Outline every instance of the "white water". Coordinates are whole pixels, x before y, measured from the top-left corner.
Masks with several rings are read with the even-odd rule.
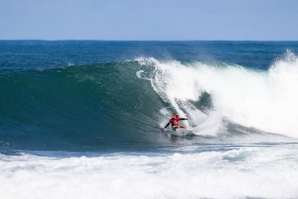
[[[0,155],[0,198],[11,199],[34,199],[41,198],[48,199],[107,198],[111,199],[116,198],[129,199],[174,198],[244,198],[248,197],[263,198],[298,198],[298,150],[297,145],[283,145],[285,146],[261,147],[246,147],[230,149],[226,151],[213,151],[190,154],[176,154],[147,156],[139,154],[132,155],[126,154],[113,154],[108,156],[92,157],[53,158],[26,154],[19,156],[10,156]]]
[[[236,65],[223,65],[219,66],[197,62],[185,65],[177,61],[173,61],[161,62],[153,58],[142,58],[138,59],[139,63],[146,67],[154,67],[154,72],[150,74],[140,71],[136,72],[139,78],[150,80],[153,88],[161,97],[164,101],[169,102],[172,106],[182,117],[186,116],[191,119],[188,126],[195,127],[201,134],[214,135],[223,131],[222,119],[227,119],[233,122],[248,127],[252,127],[267,132],[279,134],[291,137],[298,138],[298,57],[291,52],[287,52],[284,58],[276,61],[268,71],[262,71],[249,69]],[[211,95],[215,109],[208,114],[204,114],[190,103],[189,100],[198,101],[203,91],[207,92]],[[162,109],[160,113],[166,113]]]

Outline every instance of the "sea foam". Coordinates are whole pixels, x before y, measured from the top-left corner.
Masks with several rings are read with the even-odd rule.
[[[266,132],[279,134],[291,137],[298,138],[298,79],[298,57],[289,50],[284,57],[276,60],[268,70],[259,70],[248,68],[233,64],[217,63],[206,63],[198,62],[182,63],[178,61],[159,61],[153,58],[140,58],[136,60],[142,65],[155,68],[151,74],[139,72],[137,74],[139,78],[146,79],[150,81],[153,88],[165,102],[169,102],[173,108],[182,116],[186,116],[191,119],[187,125],[190,127],[201,128],[197,126],[211,124],[216,128],[204,134],[214,135],[222,131],[223,125],[221,124],[224,119],[242,125],[246,127],[258,129]],[[190,102],[193,101],[198,101],[204,92],[210,94],[214,108],[207,114],[202,112]]]
[[[84,198],[169,198],[242,198],[250,197],[257,198],[298,198],[298,148],[294,145],[282,145],[284,146],[231,148],[223,151],[210,151],[186,154],[181,153],[145,155],[141,154],[111,154],[107,156],[91,157],[79,157],[63,158],[39,156],[27,154],[19,156],[12,156],[0,155],[0,182],[1,186],[0,197],[5,198],[23,199],[42,198],[61,198],[65,199]]]

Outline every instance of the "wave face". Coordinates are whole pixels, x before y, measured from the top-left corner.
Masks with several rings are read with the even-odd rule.
[[[43,145],[59,147],[65,145],[84,147],[102,146],[106,145],[110,146],[118,142],[127,143],[127,145],[140,143],[145,140],[149,142],[147,131],[151,132],[155,130],[156,124],[156,119],[154,115],[163,106],[163,102],[151,88],[149,83],[137,78],[134,71],[138,66],[137,62],[77,66],[73,66],[65,68],[58,68],[43,70],[32,70],[21,73],[4,75],[0,77],[1,89],[1,93],[6,94],[1,96],[1,132],[2,138],[8,142],[10,137],[12,143],[17,143],[21,147],[30,146],[39,148]]]

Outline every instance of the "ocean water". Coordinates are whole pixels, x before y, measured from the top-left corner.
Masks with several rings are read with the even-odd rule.
[[[28,199],[51,198],[188,198],[298,198],[298,42],[207,41],[36,41],[0,41],[0,198]],[[170,119],[172,112],[177,112],[180,116],[190,118],[181,122],[196,133],[192,136],[178,137],[169,137],[160,131]]]

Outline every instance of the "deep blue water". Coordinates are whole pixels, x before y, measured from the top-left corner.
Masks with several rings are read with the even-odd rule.
[[[295,59],[298,52],[298,42],[208,41],[174,41],[170,42],[158,41],[0,41],[0,152],[5,153],[12,151],[113,151],[171,151],[174,145],[192,146],[216,144],[236,144],[244,139],[246,143],[278,143],[287,141],[296,142],[291,138],[297,138],[295,130],[289,134],[276,130],[268,128],[267,123],[275,123],[276,119],[267,117],[263,126],[253,122],[249,125],[236,121],[223,111],[219,131],[211,136],[200,135],[199,130],[196,136],[181,138],[169,138],[160,132],[160,128],[166,124],[171,112],[178,112],[184,116],[191,118],[188,127],[200,129],[200,124],[213,121],[210,115],[217,110],[221,110],[217,105],[218,94],[215,86],[211,88],[211,84],[218,81],[227,82],[235,77],[233,70],[243,71],[247,78],[252,76],[256,77],[269,71],[272,66],[280,60],[295,65],[295,61],[287,61],[287,55]],[[197,68],[198,78],[184,87],[186,92],[183,96],[173,96],[170,85],[176,83],[181,85],[193,77],[187,72],[189,68]],[[239,78],[239,89],[236,83],[231,84],[232,89],[241,90],[242,82]],[[210,74],[209,82],[201,85],[197,83]],[[173,86],[177,93],[183,93],[185,90]],[[215,71],[213,75],[209,73],[203,74],[208,69]],[[197,95],[196,99],[186,96],[190,94]],[[251,103],[259,104],[259,99]],[[222,72],[224,79],[219,78]],[[252,99],[260,97],[256,94]],[[177,79],[175,71],[179,73]],[[184,81],[178,78],[185,77]],[[203,70],[203,65],[208,67]],[[248,96],[243,95],[242,99]]]

